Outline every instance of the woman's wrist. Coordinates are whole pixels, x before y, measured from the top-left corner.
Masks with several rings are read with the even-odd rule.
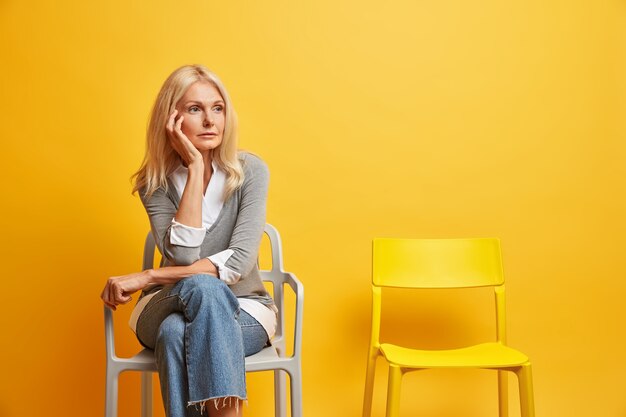
[[[189,171],[189,174],[198,174],[203,175],[204,173],[204,162],[202,157],[200,154],[200,156],[196,158],[189,162],[187,167]]]
[[[207,258],[202,258],[189,266],[191,274],[207,274],[211,275],[218,276],[218,270],[216,266]]]
[[[150,285],[155,283],[155,275],[156,270],[151,268],[143,271],[144,288]]]
[[[156,269],[149,269],[144,271],[144,278],[147,285],[152,285],[169,284],[174,283],[182,279],[202,272],[201,268],[197,263],[185,266],[166,266]]]

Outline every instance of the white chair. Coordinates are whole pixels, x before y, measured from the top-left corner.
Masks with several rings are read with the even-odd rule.
[[[271,346],[245,359],[246,372],[252,372],[274,370],[275,405],[275,417],[287,417],[287,401],[285,372],[290,375],[291,395],[291,417],[302,417],[301,345],[303,305],[303,286],[293,274],[283,271],[282,248],[279,234],[273,226],[266,224],[265,231],[270,240],[272,256],[272,269],[268,271],[261,271],[262,280],[273,283],[273,297],[278,310],[277,330]],[[149,349],[144,349],[130,358],[121,358],[116,356],[115,351],[112,310],[104,306],[106,354],[106,378],[105,417],[117,417],[118,381],[119,374],[124,371],[142,371],[142,417],[152,417],[152,372],[157,372],[153,351]],[[286,356],[285,336],[284,295],[283,287],[286,283],[295,293],[295,320],[293,356]],[[145,240],[143,263],[143,269],[153,268],[155,245],[151,232]]]

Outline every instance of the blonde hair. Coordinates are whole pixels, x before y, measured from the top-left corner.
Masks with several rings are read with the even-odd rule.
[[[142,189],[144,196],[149,197],[159,188],[168,189],[167,178],[182,162],[180,157],[170,144],[166,132],[166,124],[169,117],[174,110],[176,105],[191,85],[196,82],[209,82],[220,92],[225,104],[225,124],[222,142],[217,148],[213,150],[212,157],[218,167],[226,173],[226,182],[224,196],[225,200],[237,189],[241,186],[244,180],[244,172],[237,152],[238,130],[237,117],[228,94],[223,84],[216,75],[202,65],[186,65],[175,70],[165,81],[156,99],[151,113],[146,136],[146,152],[140,168],[131,178],[134,182],[133,193]]]

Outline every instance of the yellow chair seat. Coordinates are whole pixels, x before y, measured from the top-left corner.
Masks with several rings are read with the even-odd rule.
[[[417,350],[386,343],[381,345],[380,349],[387,360],[391,363],[402,367],[413,368],[499,368],[511,366],[519,366],[528,362],[528,357],[519,351],[496,342],[492,343],[485,343],[459,349],[443,350]]]

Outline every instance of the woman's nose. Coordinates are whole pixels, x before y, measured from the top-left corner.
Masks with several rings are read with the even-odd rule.
[[[204,119],[204,126],[212,126],[214,123],[210,115],[211,114],[207,114],[207,115]]]

